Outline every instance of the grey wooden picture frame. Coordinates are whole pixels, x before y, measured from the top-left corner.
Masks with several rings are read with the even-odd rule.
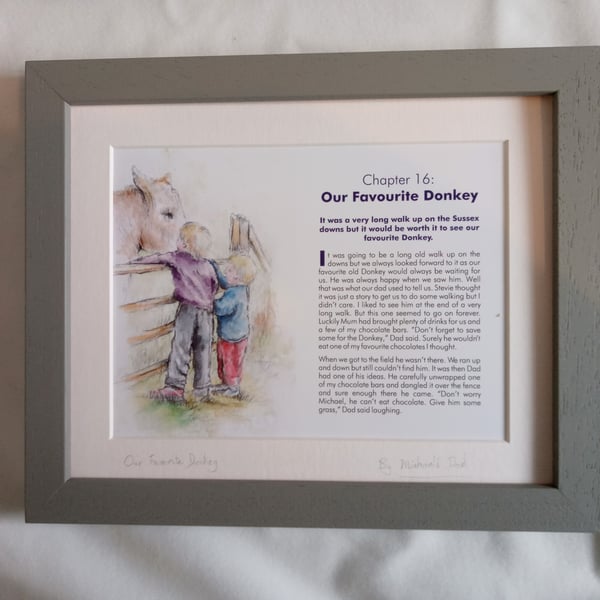
[[[600,50],[596,48],[528,49],[172,58],[28,62],[26,68],[26,520],[36,522],[440,529],[594,531],[600,526],[600,260]],[[65,289],[66,240],[65,189],[66,106],[170,103],[491,96],[552,95],[554,109],[553,170],[554,251],[553,312],[553,396],[548,399],[553,411],[554,482],[550,485],[186,480],[69,478],[67,471],[65,384],[67,371]]]

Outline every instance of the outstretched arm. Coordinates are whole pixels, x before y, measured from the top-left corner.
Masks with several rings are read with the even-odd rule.
[[[131,265],[132,264],[171,264],[170,255],[172,253],[166,253],[162,254],[158,253],[154,253],[149,255],[137,257],[129,261]]]

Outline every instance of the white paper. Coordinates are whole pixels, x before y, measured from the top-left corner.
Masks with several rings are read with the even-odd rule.
[[[191,406],[192,389],[187,391],[188,405],[178,408],[155,407],[147,395],[152,386],[163,385],[156,376],[134,386],[119,386],[115,397],[114,430],[116,436],[180,435],[206,437],[505,440],[505,348],[504,287],[505,195],[504,143],[477,143],[165,148],[113,149],[115,190],[131,183],[133,168],[157,179],[169,172],[171,185],[178,189],[186,218],[209,228],[214,244],[209,258],[225,258],[229,252],[231,215],[244,215],[269,262],[262,267],[251,245],[247,251],[260,270],[250,287],[250,333],[239,397],[232,401],[213,392],[212,402]],[[155,307],[121,318],[117,292],[115,339],[133,338],[173,317],[176,305]],[[128,353],[136,354],[139,369],[169,357],[171,332],[157,340],[117,346],[115,373],[127,372]],[[158,276],[168,294],[169,274],[115,275],[115,291],[138,295],[128,301],[151,298]],[[213,385],[222,383],[214,369],[217,358],[213,351]],[[151,221],[145,227],[161,227]]]
[[[70,472],[72,476],[389,481],[549,482],[552,476],[550,388],[551,384],[551,229],[551,146],[544,143],[551,128],[551,104],[542,98],[475,98],[465,99],[216,104],[165,106],[78,107],[70,109],[71,202],[69,208],[69,348],[70,352],[69,397]],[[452,423],[441,432],[452,406],[431,406],[424,414],[442,416],[444,420],[423,418],[421,431],[407,433],[389,425],[408,415],[317,415],[311,389],[318,391],[318,290],[320,252],[345,252],[344,245],[388,245],[352,237],[360,232],[320,234],[320,218],[334,218],[341,208],[320,199],[325,191],[342,194],[369,188],[360,178],[378,165],[351,167],[351,153],[421,146],[428,158],[406,172],[390,165],[389,174],[405,177],[428,173],[442,192],[469,186],[483,196],[494,189],[504,206],[504,226],[491,225],[478,246],[506,250],[504,266],[499,253],[488,253],[480,294],[485,287],[499,305],[494,317],[507,334],[484,344],[486,353],[500,353],[499,361],[485,360],[499,384],[490,418]],[[112,246],[118,237],[113,228],[113,191],[132,184],[132,160],[113,160],[121,152],[144,153],[154,147],[157,156],[135,165],[149,177],[162,178],[167,170],[185,205],[187,219],[203,222],[213,233],[212,255],[220,259],[229,253],[229,219],[234,212],[248,218],[270,262],[269,276],[278,333],[285,342],[275,359],[262,364],[262,392],[240,407],[236,399],[226,399],[190,412],[148,402],[147,391],[134,399],[121,387],[122,343],[118,298],[120,286]],[[455,154],[433,161],[434,148],[446,146],[503,149],[504,158],[475,159],[482,167],[451,172]],[[210,168],[221,177],[213,180],[206,166],[188,168],[174,156],[182,150],[222,157]],[[312,159],[318,181],[286,164],[293,152],[303,164],[318,152],[336,158],[327,166]],[[259,164],[259,153],[271,154],[268,176],[262,184],[246,165]],[[490,178],[504,178],[496,187],[478,179],[480,168],[490,169]],[[259,276],[251,285],[252,307],[260,306]],[[375,207],[358,201],[357,218],[370,216]],[[242,386],[253,392],[250,365],[251,348]],[[227,152],[244,157],[229,169],[222,159]],[[297,192],[301,200],[288,207],[284,198]],[[448,201],[454,215],[456,202],[476,208],[476,202]],[[483,407],[471,406],[469,415],[483,415]],[[252,185],[266,196],[253,201]],[[156,376],[152,390],[164,384],[162,376]]]

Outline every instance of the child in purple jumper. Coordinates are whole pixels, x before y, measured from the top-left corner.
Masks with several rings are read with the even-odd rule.
[[[170,268],[174,285],[174,298],[180,302],[175,319],[172,344],[164,387],[150,392],[151,398],[177,404],[184,403],[184,391],[189,367],[190,355],[193,354],[194,368],[193,394],[196,400],[204,401],[209,399],[211,353],[213,322],[213,303],[218,286],[217,277],[213,266],[205,257],[211,243],[209,230],[194,222],[188,222],[181,227],[176,251],[137,258],[131,262],[147,264],[164,264]]]

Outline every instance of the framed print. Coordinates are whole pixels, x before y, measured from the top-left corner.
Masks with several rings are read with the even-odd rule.
[[[598,243],[598,50],[593,48],[31,62],[27,64],[27,281],[26,516],[29,521],[216,525],[594,531],[598,526]]]

